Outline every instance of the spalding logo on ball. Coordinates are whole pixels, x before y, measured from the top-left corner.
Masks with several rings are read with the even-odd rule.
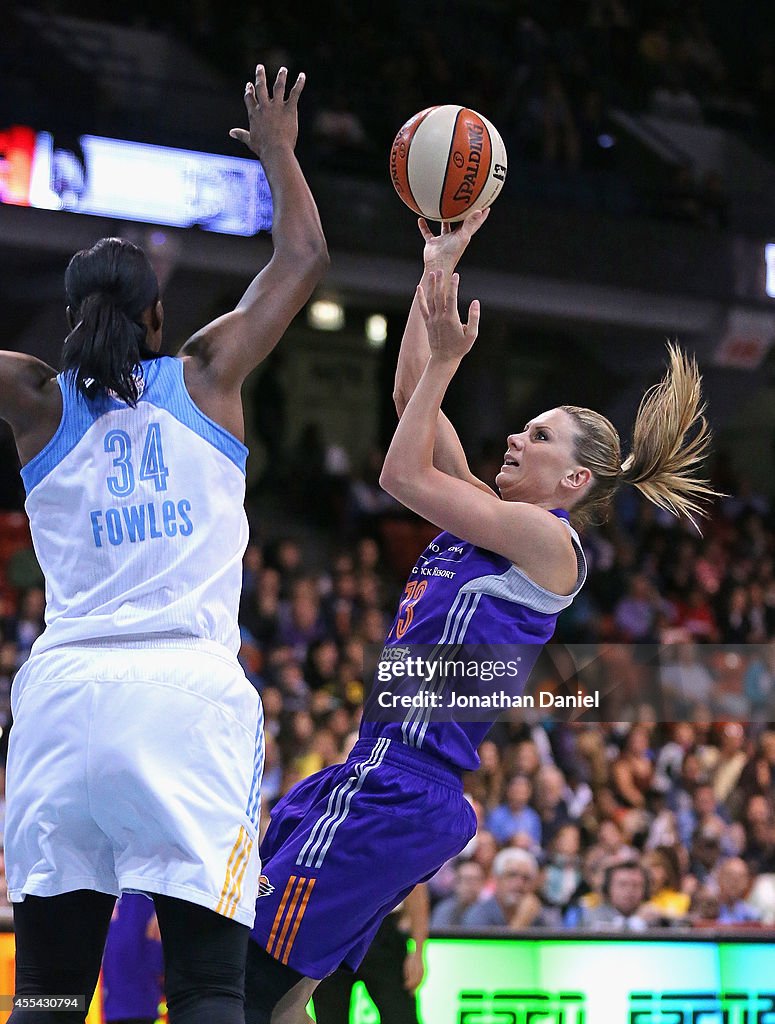
[[[475,111],[458,105],[448,104],[427,108],[409,119],[398,132],[391,149],[390,158],[391,179],[400,197],[412,210],[430,220],[455,222],[491,205],[501,191],[506,176],[507,162],[505,147],[497,130],[487,119]]]

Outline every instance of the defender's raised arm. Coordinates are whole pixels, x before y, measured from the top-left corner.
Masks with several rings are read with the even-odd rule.
[[[328,266],[327,249],[316,204],[294,152],[298,131],[298,103],[306,78],[301,73],[286,97],[287,68],[280,68],[271,95],[267,87],[264,67],[258,64],[254,83],[247,82],[244,98],[249,120],[249,130],[233,128],[229,135],[245,144],[260,159],[270,185],[273,203],[272,258],[251,283],[234,310],[218,318],[198,332],[186,343],[182,355],[193,357],[211,384],[221,392],[238,392],[243,380],[273,349],[294,317],[305,303]]]

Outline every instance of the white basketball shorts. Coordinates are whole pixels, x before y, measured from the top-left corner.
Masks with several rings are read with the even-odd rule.
[[[122,890],[166,894],[209,908],[246,925],[253,925],[260,866],[257,847],[261,774],[263,766],[263,716],[260,701],[235,658],[221,646],[206,641],[168,638],[151,641],[61,646],[31,657],[15,679],[12,694],[13,725],[9,741],[5,843],[9,899],[19,903],[26,895],[49,896],[84,888],[118,895]]]

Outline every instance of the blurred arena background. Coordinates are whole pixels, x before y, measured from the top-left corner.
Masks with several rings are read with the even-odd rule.
[[[526,848],[537,865],[527,886],[538,907],[529,928],[582,929],[601,895],[602,870],[622,859],[644,866],[652,891],[643,895],[645,929],[775,925],[775,308],[775,6],[762,2],[633,0],[399,0],[389,5],[249,5],[228,0],[114,5],[53,1],[4,6],[0,41],[0,344],[57,363],[65,329],[62,275],[71,253],[105,235],[122,234],[149,248],[164,283],[166,351],[174,352],[197,327],[229,307],[270,254],[269,237],[210,230],[229,198],[225,177],[193,169],[189,228],[74,212],[85,183],[84,135],[242,158],[227,130],[243,123],[242,89],[257,62],[307,71],[298,151],[319,206],[333,262],[323,286],[246,388],[251,542],[245,559],[242,661],[264,700],[268,734],[263,812],[296,780],[345,756],[361,710],[364,649],[382,642],[408,567],[434,531],[378,489],[379,468],[395,419],[390,391],[398,344],[421,264],[421,242],[413,216],[394,194],[386,168],[390,142],[408,116],[433,103],[458,102],[483,112],[501,131],[510,158],[507,182],[462,269],[462,297],[483,300],[482,336],[449,394],[448,410],[478,475],[492,480],[500,464],[505,434],[542,409],[565,402],[599,408],[626,434],[643,388],[661,372],[668,337],[697,354],[716,442],[708,474],[723,493],[702,536],[627,494],[610,522],[585,533],[590,582],[558,624],[557,644],[618,644],[618,655],[597,665],[598,680],[618,693],[615,716],[575,724],[505,719],[484,745],[482,769],[465,780],[480,815],[481,832],[468,852],[480,900],[501,892],[492,865],[499,848]],[[0,708],[7,746],[10,682],[42,627],[44,597],[22,510],[23,495],[10,431],[0,425]],[[61,208],[35,209],[18,190],[19,154],[36,133],[47,133]],[[639,645],[674,645],[673,697],[660,705],[643,698]],[[459,891],[461,866],[449,865],[428,885],[434,908]]]

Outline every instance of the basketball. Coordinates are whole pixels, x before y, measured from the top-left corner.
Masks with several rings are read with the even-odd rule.
[[[472,109],[452,104],[428,107],[410,118],[399,131],[392,145],[390,156],[390,176],[398,195],[414,212],[434,221],[460,221],[472,213],[490,206],[500,193],[506,177],[507,163],[506,151],[501,136],[489,120]]]

